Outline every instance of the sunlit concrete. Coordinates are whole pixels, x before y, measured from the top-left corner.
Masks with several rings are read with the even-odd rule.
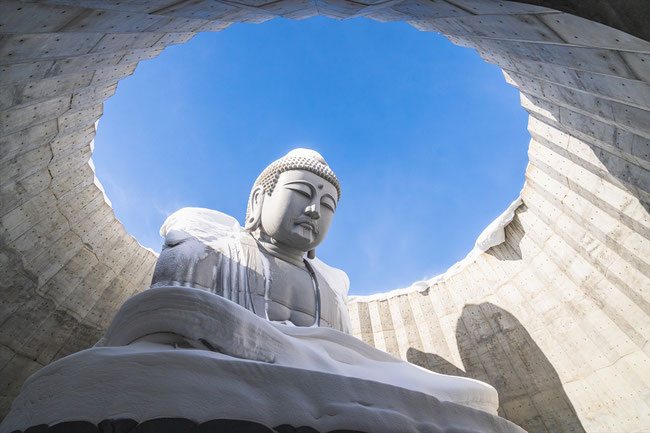
[[[379,21],[407,20],[420,30],[444,33],[455,44],[475,48],[486,61],[502,66],[506,80],[520,90],[522,106],[530,113],[529,129],[531,136],[523,202],[506,231],[506,242],[487,251],[463,272],[424,291],[372,301],[359,299],[350,305],[355,335],[378,348],[436,371],[471,376],[491,383],[500,391],[502,415],[531,431],[632,431],[648,429],[650,302],[650,175],[650,42],[643,20],[648,6],[634,0],[589,3],[568,1],[502,2],[491,0],[389,0],[371,4],[342,0],[282,0],[277,2],[196,0],[192,1],[44,0],[37,2],[7,0],[0,3],[0,249],[2,296],[0,319],[0,413],[5,413],[25,378],[49,362],[92,345],[100,337],[118,306],[134,293],[148,286],[156,257],[125,232],[96,180],[90,159],[95,128],[104,101],[115,92],[118,80],[133,73],[139,61],[157,56],[167,45],[186,42],[199,31],[220,31],[233,22],[262,22],[277,16],[299,19],[320,15],[341,19],[362,15]],[[574,16],[538,5],[562,8]]]

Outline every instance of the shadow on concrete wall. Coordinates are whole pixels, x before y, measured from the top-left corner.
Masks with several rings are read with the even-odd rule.
[[[517,215],[519,215],[528,211],[527,207],[523,202],[517,209],[512,221],[505,227],[506,238],[506,242],[487,250],[486,253],[494,257],[500,261],[520,261],[522,258],[522,253],[520,245],[521,241],[525,235],[525,231]]]
[[[456,334],[458,349],[463,361],[464,371],[438,355],[426,353],[410,347],[407,353],[407,361],[439,373],[470,377],[489,383],[497,389],[500,400],[499,415],[521,426],[529,432],[585,432],[574,408],[564,390],[559,377],[552,365],[519,321],[507,311],[490,303],[482,303],[479,305],[469,304],[465,306],[457,323]]]

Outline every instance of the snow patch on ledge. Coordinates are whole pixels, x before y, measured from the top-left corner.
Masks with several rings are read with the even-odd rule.
[[[479,256],[492,247],[500,244],[505,241],[505,227],[513,220],[516,209],[522,204],[521,193],[515,201],[514,200],[504,212],[485,228],[476,240],[474,248],[470,251],[464,259],[456,263],[445,272],[434,277],[428,280],[415,282],[410,287],[398,289],[387,292],[364,296],[348,296],[348,302],[365,302],[386,300],[390,298],[414,292],[420,292],[425,290],[435,284],[443,282],[461,271],[476,260]]]
[[[95,143],[93,138],[89,144],[91,151],[91,156],[88,161],[88,165],[89,165],[92,171],[94,179],[93,181],[96,187],[100,190],[103,195],[104,201],[113,209],[112,203],[106,194],[103,186],[97,177],[94,163],[92,159],[92,154],[94,151]],[[96,135],[99,121],[99,118],[94,124],[94,132],[93,137]]]
[[[96,174],[95,166],[93,161],[91,157],[88,161],[88,165],[89,165],[93,173],[94,179],[93,181],[95,185],[100,191],[103,195],[104,200],[106,204],[107,204],[112,208],[113,208],[112,203],[108,197],[107,196],[105,190],[103,186],[97,177]],[[92,140],[90,145],[94,148],[94,140]]]
[[[91,151],[91,156],[88,161],[88,164],[92,171],[93,175],[93,183],[99,190],[102,194],[105,202],[112,210],[113,206],[111,201],[108,197],[102,184],[96,175],[96,171],[94,163],[92,159],[92,153],[94,152],[95,142],[94,137],[89,144]],[[146,247],[139,242],[134,236],[127,232],[127,234],[133,238],[137,242],[140,247],[145,249],[157,257],[160,255],[150,247]],[[95,134],[96,136],[99,120],[99,118],[94,124]],[[120,222],[126,231],[123,223],[114,215],[115,219]]]

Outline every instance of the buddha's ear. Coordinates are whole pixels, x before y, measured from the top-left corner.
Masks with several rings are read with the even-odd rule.
[[[263,186],[259,185],[253,188],[253,191],[251,192],[250,203],[250,211],[248,215],[245,224],[245,229],[251,232],[255,230],[259,227],[261,219],[261,213],[264,199],[265,195]]]

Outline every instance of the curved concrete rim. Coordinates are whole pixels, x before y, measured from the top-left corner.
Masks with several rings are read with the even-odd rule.
[[[380,21],[407,21],[422,31],[440,32],[457,45],[475,48],[486,61],[502,67],[506,80],[520,90],[522,106],[529,112],[529,162],[521,202],[504,228],[503,241],[488,247],[447,280],[426,282],[420,289],[374,299],[356,299],[350,305],[354,335],[367,343],[409,361],[440,372],[467,375],[493,384],[501,395],[501,415],[530,431],[638,431],[648,427],[650,304],[650,48],[647,24],[650,9],[638,0],[583,2],[578,1],[406,0],[371,1],[329,0],[232,1],[228,0],[160,0],[129,2],[114,0],[8,0],[0,3],[0,171],[1,177],[0,260],[5,290],[0,319],[0,375],[4,377],[0,410],[5,414],[26,377],[51,361],[94,344],[100,338],[118,307],[132,294],[148,286],[156,257],[130,237],[116,218],[96,179],[90,158],[96,122],[101,115],[103,102],[115,92],[118,80],[133,73],[139,61],[157,56],[166,46],[187,41],[199,31],[219,31],[234,22],[259,23],[279,16],[301,20],[318,14],[338,19],[363,16]]]

